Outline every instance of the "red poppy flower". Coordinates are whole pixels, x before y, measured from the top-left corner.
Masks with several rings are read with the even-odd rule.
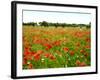
[[[81,32],[77,32],[74,34],[76,37],[80,37],[79,38],[83,36],[83,33]]]
[[[57,59],[52,55],[53,54],[47,53],[43,55],[45,56],[43,57],[50,58],[52,60],[53,60]]]
[[[37,61],[40,60],[41,56],[40,57],[40,53],[36,53],[32,56],[35,58],[33,59]]]
[[[49,41],[49,39],[47,38],[43,39],[46,41]]]
[[[86,56],[90,55],[88,53],[84,53],[84,56],[88,57]]]
[[[51,46],[53,45],[51,45],[47,43],[43,45],[47,48],[45,49],[48,50],[53,47]]]
[[[24,58],[23,61],[23,65],[27,64],[27,59]]]
[[[43,57],[49,58],[50,54],[49,53],[47,53],[43,55],[45,56]]]
[[[33,51],[30,53],[33,55],[36,53]]]
[[[24,55],[24,59],[28,60],[32,60],[32,56],[30,55],[26,55],[25,57]]]
[[[92,47],[90,45],[86,45],[85,48],[90,49]]]
[[[80,61],[78,60],[76,60],[76,65],[79,66],[80,65]]]
[[[85,51],[84,50],[80,50],[80,53],[84,53]]]
[[[55,46],[59,46],[61,43],[60,39],[59,41],[56,41],[52,44]]]
[[[37,54],[41,54],[45,51],[42,50],[39,50],[35,53]]]
[[[31,65],[30,63],[28,66],[29,69],[32,69],[33,67],[32,63]]]
[[[74,55],[74,51],[70,51],[70,55],[73,56]]]
[[[42,44],[42,40],[41,39],[37,39],[32,41],[34,42],[32,43],[41,44]]]
[[[69,48],[66,47],[62,49],[65,51],[66,52],[70,51],[69,50]]]
[[[86,63],[85,62],[81,62],[79,66],[81,67],[86,66]]]
[[[75,44],[77,45],[75,46],[78,46],[79,48],[80,44],[79,42]]]
[[[52,55],[50,55],[50,58],[51,60],[55,60],[56,58]]]
[[[26,56],[30,53],[28,51],[24,51],[24,55]]]
[[[92,40],[90,38],[85,38],[87,39],[84,41],[89,42]]]

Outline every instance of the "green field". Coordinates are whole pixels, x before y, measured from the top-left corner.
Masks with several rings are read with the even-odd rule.
[[[74,67],[81,67],[90,66],[91,64],[91,32],[90,30],[91,28],[69,27],[60,27],[62,26],[56,27],[51,26],[53,27],[34,26],[30,26],[24,25],[23,28],[23,65],[23,69],[36,69],[53,68],[57,68]]]

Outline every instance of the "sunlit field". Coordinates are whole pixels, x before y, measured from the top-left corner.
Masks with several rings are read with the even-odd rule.
[[[23,26],[23,69],[37,69],[54,68],[59,68],[76,67],[81,67],[90,66],[91,64],[91,37],[90,33],[91,34],[90,30],[91,28],[69,27],[50,27],[46,27],[34,26],[36,27],[30,26]]]

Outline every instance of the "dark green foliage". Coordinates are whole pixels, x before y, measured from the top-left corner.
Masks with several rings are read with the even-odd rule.
[[[65,27],[78,27],[82,28],[83,27],[90,28],[91,26],[91,22],[88,24],[78,24],[74,23],[70,24],[66,23],[60,23],[56,22],[58,23],[53,23],[45,21],[41,21],[43,22],[39,22],[37,23],[35,22],[23,23],[23,25],[36,26],[42,26],[46,27],[50,26],[53,27],[51,26],[60,27],[58,26]]]
[[[37,23],[33,22],[28,22],[30,23],[23,23],[23,25],[27,25],[28,27],[28,25],[33,26],[37,26]]]
[[[40,27],[41,26],[45,26],[45,27],[49,25],[48,22],[44,21],[43,22],[39,22]]]
[[[91,22],[85,27],[87,28],[91,28]]]

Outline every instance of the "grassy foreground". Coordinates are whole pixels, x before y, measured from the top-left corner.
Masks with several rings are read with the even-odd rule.
[[[74,28],[74,27],[56,27],[42,27],[36,26],[38,27],[27,26],[23,26],[23,65],[23,69],[33,69],[50,68],[56,68],[73,67],[79,67],[90,66],[91,64],[91,48],[90,27],[89,29],[85,28],[80,29],[79,27]]]

